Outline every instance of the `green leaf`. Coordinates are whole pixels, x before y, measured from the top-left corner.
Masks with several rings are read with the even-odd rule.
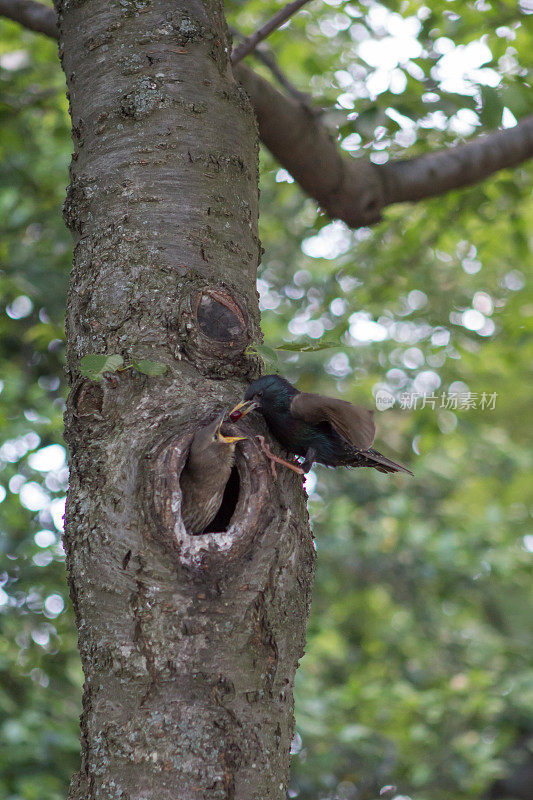
[[[167,365],[161,362],[157,362],[144,359],[138,361],[134,359],[132,362],[132,366],[138,371],[149,376],[156,376],[165,374],[168,368]]]
[[[80,371],[82,375],[96,381],[101,380],[105,372],[115,372],[124,364],[123,359],[121,355],[117,354],[96,354],[92,353],[83,357],[80,362]]]
[[[276,347],[276,350],[295,352],[314,352],[329,349],[341,347],[341,343],[325,340],[315,342],[309,341],[300,343],[296,342],[288,342]]]
[[[277,365],[278,361],[276,350],[264,344],[255,343],[250,345],[246,348],[245,353],[249,355],[254,354],[258,355],[267,363]]]

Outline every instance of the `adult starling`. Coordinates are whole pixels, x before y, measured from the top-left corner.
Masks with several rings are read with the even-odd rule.
[[[181,516],[187,532],[192,535],[202,533],[216,515],[221,505],[225,489],[233,466],[236,442],[247,437],[226,435],[220,431],[226,416],[225,410],[213,422],[197,431],[192,441],[188,457],[180,478],[180,483],[182,495]]]
[[[278,375],[266,375],[252,383],[246,392],[245,401],[233,410],[230,417],[235,420],[255,407],[264,417],[269,429],[282,446],[295,455],[304,456],[303,471],[308,472],[315,461],[330,466],[372,467],[383,473],[404,472],[413,475],[409,470],[387,458],[371,447],[375,433],[373,412],[345,401],[316,394],[300,392],[286,380]]]

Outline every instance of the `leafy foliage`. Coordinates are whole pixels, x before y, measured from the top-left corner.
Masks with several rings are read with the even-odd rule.
[[[81,374],[95,381],[100,381],[103,377],[105,372],[114,372],[123,366],[124,361],[121,355],[117,354],[88,354],[81,359],[80,364],[80,370]]]
[[[529,420],[533,300],[525,275],[533,216],[528,167],[501,173],[475,187],[414,206],[391,207],[379,227],[354,231],[325,218],[266,153],[262,156],[261,234],[266,251],[259,280],[265,342],[256,351],[303,389],[334,394],[365,404],[381,390],[394,397],[393,408],[377,415],[380,449],[414,468],[416,479],[319,468],[308,477],[311,516],[318,547],[318,574],[306,655],[297,677],[297,731],[290,797],[305,800],[408,796],[416,800],[476,800],[531,756],[533,675],[530,664],[531,456]],[[66,594],[60,533],[67,474],[60,429],[64,400],[62,325],[72,245],[60,219],[69,157],[69,130],[63,84],[54,43],[2,20],[0,47],[2,138],[0,145],[0,346],[2,354],[0,473],[1,526],[0,655],[0,795],[14,800],[63,799],[71,772],[77,768],[81,678],[74,625]],[[528,113],[526,77],[533,58],[532,31],[518,4],[505,0],[499,3],[435,0],[429,7],[413,0],[355,4],[333,0],[311,4],[270,40],[281,68],[299,88],[311,92],[314,104],[348,153],[381,163],[443,147]],[[231,23],[247,34],[276,9],[274,2],[228,2]],[[150,376],[165,366],[140,362],[129,365]],[[496,395],[494,407],[481,407],[482,394]],[[417,394],[417,408],[401,407]]]
[[[149,376],[157,376],[165,374],[167,367],[164,363],[152,361],[147,359],[135,360],[134,358],[132,362],[132,367],[138,371]]]
[[[246,348],[246,353],[252,355],[256,354],[260,356],[266,365],[277,369],[279,365],[279,361],[276,349],[263,343],[253,343]]]
[[[97,354],[94,353],[85,355],[80,361],[80,371],[82,375],[94,381],[101,381],[105,374],[128,369],[133,368],[138,371],[149,376],[156,376],[165,374],[167,367],[165,364],[145,359],[138,360],[132,359],[131,363],[125,366],[123,357],[119,354]]]

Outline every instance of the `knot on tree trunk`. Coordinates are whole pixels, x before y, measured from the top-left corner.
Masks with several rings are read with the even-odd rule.
[[[223,285],[217,287],[205,286],[194,290],[184,297],[181,307],[179,326],[181,348],[184,354],[202,374],[212,377],[233,375],[251,377],[259,374],[259,366],[256,359],[245,352],[247,347],[254,340],[254,333],[251,321],[245,309],[245,303],[237,296],[237,292]]]
[[[72,404],[75,414],[81,417],[99,418],[103,410],[104,396],[104,390],[101,385],[90,380],[82,380],[73,391]]]

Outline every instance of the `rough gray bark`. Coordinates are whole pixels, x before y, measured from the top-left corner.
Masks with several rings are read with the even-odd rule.
[[[229,69],[229,43],[220,5],[214,0],[194,0],[179,8],[173,0],[57,1],[61,53],[70,98],[74,151],[64,216],[76,242],[67,314],[67,366],[72,386],[66,416],[66,438],[70,447],[71,485],[67,507],[65,543],[85,681],[82,719],[82,768],[72,781],[69,800],[280,800],[285,797],[293,726],[292,682],[303,647],[315,558],[300,478],[286,470],[275,479],[253,435],[266,432],[247,417],[240,428],[250,433],[236,457],[241,490],[234,489],[234,512],[225,532],[188,536],[181,521],[179,477],[194,428],[237,400],[259,366],[244,348],[260,335],[255,279],[260,250],[257,234],[257,135],[249,103]],[[130,369],[93,384],[79,374],[79,358],[91,352],[121,353],[127,363],[132,356],[165,363],[169,370],[161,377],[148,377]]]

